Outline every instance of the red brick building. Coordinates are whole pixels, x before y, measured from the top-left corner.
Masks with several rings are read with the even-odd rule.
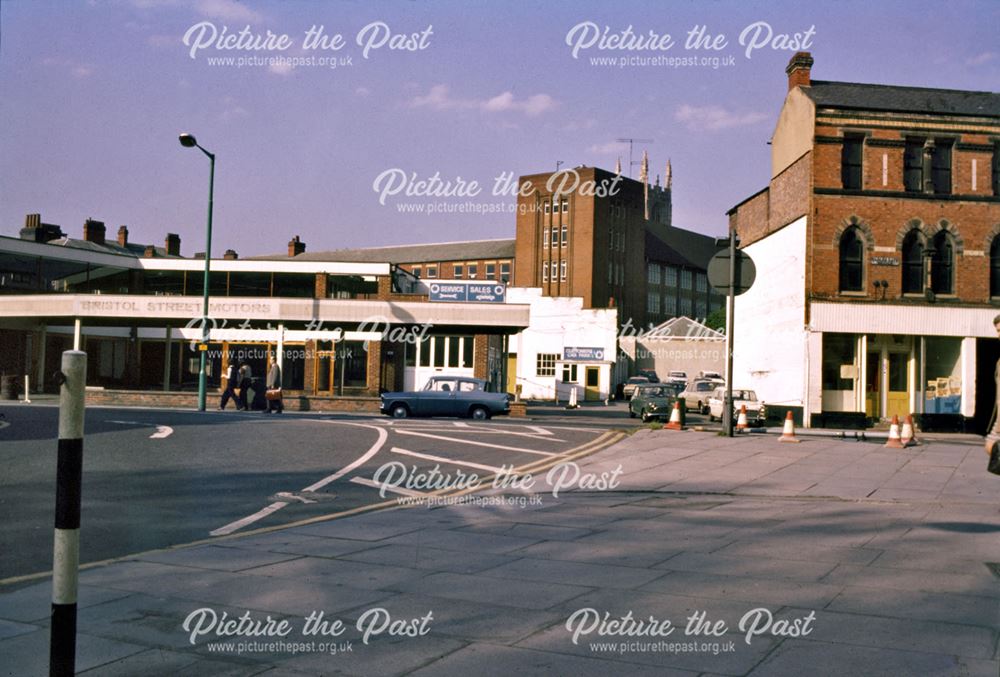
[[[772,137],[772,169],[768,187],[736,205],[729,213],[730,225],[758,266],[757,285],[737,302],[736,377],[754,386],[766,400],[801,405],[815,424],[847,414],[877,418],[913,413],[944,416],[983,428],[993,407],[993,366],[1000,355],[992,322],[1000,303],[1000,94],[812,80],[812,56],[798,52],[787,67],[789,89]]]

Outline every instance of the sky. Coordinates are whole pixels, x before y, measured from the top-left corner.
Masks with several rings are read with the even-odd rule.
[[[79,238],[87,217],[106,222],[109,238],[125,223],[132,241],[161,245],[167,231],[181,234],[183,255],[204,251],[209,165],[207,157],[178,143],[178,133],[189,132],[216,157],[213,257],[230,248],[245,256],[283,252],[294,234],[307,243],[307,250],[514,237],[516,201],[505,178],[582,165],[629,169],[627,138],[650,140],[634,143],[633,160],[648,152],[652,180],[673,163],[673,224],[712,235],[725,231],[727,209],[767,185],[770,166],[768,141],[788,87],[784,68],[796,48],[806,47],[814,56],[813,79],[1000,91],[1000,2],[915,2],[581,1],[398,0],[388,1],[87,0],[0,0],[0,235],[16,236],[29,212]],[[701,46],[687,44],[691,30],[704,30]]]

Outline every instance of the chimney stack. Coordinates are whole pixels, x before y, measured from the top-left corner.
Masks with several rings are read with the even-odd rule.
[[[238,254],[235,250],[231,249],[227,249],[224,254],[223,259],[226,260],[238,260]]]
[[[143,256],[146,258],[153,258],[156,252],[154,245],[146,245]]]
[[[121,225],[118,230],[117,239],[118,244],[123,247],[127,246],[128,242],[128,235],[129,231],[126,225]]]
[[[168,256],[180,256],[180,247],[181,241],[179,235],[172,233],[168,233],[166,237],[164,247]]]
[[[810,73],[814,60],[809,52],[796,52],[791,58],[786,69],[786,73],[788,76],[788,90],[790,91],[796,87],[801,86],[810,86],[811,82],[810,77]]]
[[[40,243],[45,243],[64,236],[60,227],[56,225],[42,223],[40,214],[35,214],[27,214],[25,218],[25,226],[20,230],[19,235],[20,239]]]
[[[106,230],[105,223],[88,218],[85,222],[84,227],[83,234],[86,241],[101,245],[105,244],[105,236]]]
[[[288,242],[288,256],[293,257],[303,253],[306,251],[306,244],[300,240],[300,235],[295,235],[292,240]]]

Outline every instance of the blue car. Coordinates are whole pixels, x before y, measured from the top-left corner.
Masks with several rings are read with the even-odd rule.
[[[381,395],[381,413],[396,418],[405,418],[413,416],[436,416],[465,417],[481,420],[487,419],[495,415],[505,415],[510,413],[510,397],[505,393],[491,392],[492,385],[486,380],[467,377],[447,376],[432,376],[422,390],[413,392],[388,392]]]

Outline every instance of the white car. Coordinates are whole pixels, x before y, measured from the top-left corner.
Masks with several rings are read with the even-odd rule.
[[[687,384],[685,388],[677,397],[685,399],[685,406],[688,411],[695,411],[704,415],[709,413],[709,407],[708,402],[713,392],[718,386],[716,382],[708,380],[694,380]]]
[[[623,386],[623,393],[626,400],[630,399],[638,386],[650,384],[650,380],[644,376],[635,376],[628,379]]]
[[[688,380],[686,372],[682,371],[670,371],[667,375],[665,381],[667,383],[676,383],[682,385],[686,384]]]
[[[734,423],[742,407],[746,407],[748,423],[753,424],[763,424],[766,418],[766,407],[764,402],[758,400],[755,391],[748,389],[733,388],[733,409]],[[709,416],[710,421],[720,420],[723,418],[724,404],[726,393],[726,387],[717,387],[712,393],[708,400]]]

